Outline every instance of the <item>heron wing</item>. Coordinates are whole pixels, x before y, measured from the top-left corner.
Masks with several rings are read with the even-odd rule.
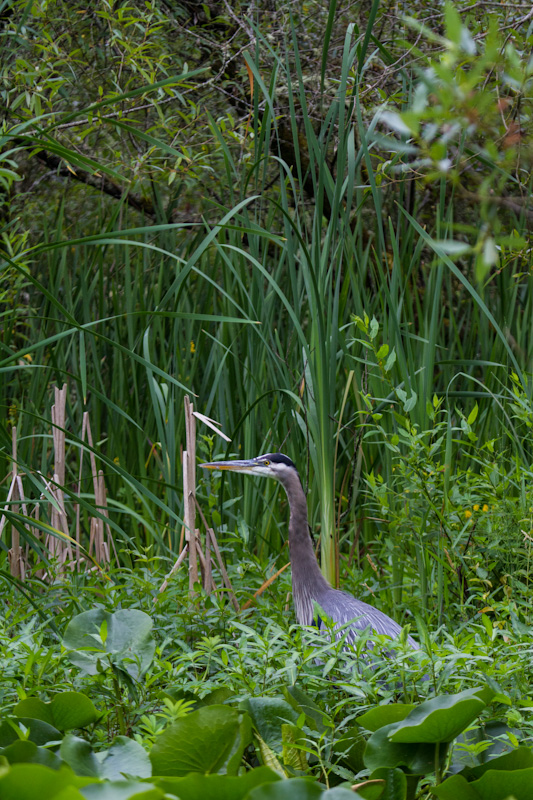
[[[369,628],[379,634],[383,634],[395,639],[401,633],[402,629],[395,621],[379,610],[364,602],[356,599],[350,595],[339,590],[329,589],[317,602],[326,614],[336,623],[335,627],[339,629],[337,637],[346,636],[346,644],[354,644],[359,634]],[[411,647],[418,649],[418,645],[412,637],[408,636],[408,641]]]

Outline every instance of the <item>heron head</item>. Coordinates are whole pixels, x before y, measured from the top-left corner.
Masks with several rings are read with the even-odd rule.
[[[278,453],[270,453],[247,460],[241,460],[221,461],[204,463],[199,466],[208,469],[230,471],[273,478],[283,483],[289,473],[291,474],[298,473],[294,464],[286,455]]]

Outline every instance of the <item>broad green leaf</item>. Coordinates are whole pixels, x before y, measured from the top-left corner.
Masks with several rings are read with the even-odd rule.
[[[247,697],[240,705],[250,716],[255,728],[265,743],[279,755],[283,751],[281,726],[285,723],[297,724],[299,714],[283,697]]]
[[[197,773],[192,773],[182,778],[162,777],[154,777],[151,782],[168,794],[177,796],[182,800],[206,800],[211,797],[217,800],[244,800],[252,789],[258,786],[280,782],[282,779],[279,774],[266,767],[258,767],[239,776],[217,775],[204,775]]]
[[[525,746],[521,746],[514,750],[496,758],[494,758],[481,765],[463,770],[463,773],[470,781],[479,779],[483,774],[489,770],[501,770],[505,771],[512,770],[520,770],[533,768],[533,750]]]
[[[417,784],[419,778],[411,776],[408,777],[402,769],[396,768],[382,768],[375,771],[372,775],[372,779],[376,781],[375,786],[371,783],[358,789],[359,793],[367,800],[406,800],[410,781],[414,782],[414,788]]]
[[[2,755],[7,759],[10,764],[21,763],[25,763],[40,764],[57,770],[61,765],[61,759],[49,749],[38,746],[33,742],[26,740],[18,740],[2,750]]]
[[[98,672],[98,663],[103,669],[108,666],[110,656],[113,662],[118,662],[134,679],[138,679],[150,666],[155,650],[155,642],[152,635],[153,622],[149,616],[140,610],[126,609],[112,613],[99,609],[94,609],[74,617],[67,626],[62,644],[69,651],[69,657],[72,662],[89,674],[94,675]],[[106,623],[105,644],[102,640],[100,633],[104,622]]]
[[[147,783],[131,780],[121,780],[119,781],[109,781],[94,783],[83,788],[83,795],[86,800],[165,800],[164,792],[151,782]]]
[[[38,764],[16,764],[5,774],[0,779],[0,797],[4,800],[54,800],[61,792],[61,800],[86,800],[77,787],[81,785],[68,767],[57,770]]]
[[[100,777],[100,764],[90,744],[85,740],[68,733],[62,740],[59,752],[61,757],[77,775],[92,777]]]
[[[42,720],[29,718],[19,718],[11,723],[6,720],[0,724],[0,747],[5,747],[22,738],[26,738],[38,745],[43,745],[53,741],[60,741],[62,736],[59,730]],[[19,736],[15,730],[17,726],[22,726],[30,731],[27,736]]]
[[[258,787],[250,792],[246,800],[318,800],[322,798],[325,787],[312,779],[308,778],[296,778],[276,783],[272,783]],[[350,793],[353,800],[354,794]]]
[[[44,721],[64,732],[76,728],[83,728],[97,720],[99,715],[91,700],[84,694],[77,692],[64,692],[55,696],[51,702],[46,703],[36,698],[30,698],[20,701],[16,706],[14,710],[15,715],[21,717],[29,717]]]
[[[399,723],[392,724],[381,727],[371,736],[367,742],[363,757],[365,765],[372,773],[382,767],[391,768],[405,766],[415,775],[423,775],[433,772],[435,767],[435,745],[427,743],[393,743],[389,737],[391,733],[395,731]],[[441,745],[439,749],[440,762],[443,763],[448,745]]]
[[[454,695],[437,696],[423,703],[410,712],[402,722],[397,723],[394,730],[390,730],[388,735],[391,742],[398,743],[425,743],[450,742],[457,736],[476,718],[486,705],[485,701],[478,696],[482,690],[473,688]]]
[[[463,775],[453,775],[438,786],[432,789],[434,795],[442,800],[481,800],[480,795],[466,779]]]
[[[472,425],[475,421],[478,415],[479,409],[477,402],[468,416],[467,421],[469,425]]]
[[[432,789],[433,793],[441,800],[510,800],[531,800],[533,781],[533,768],[511,770],[489,770],[478,780],[469,783],[462,774],[451,776],[440,785]]]
[[[511,797],[515,800],[531,800],[533,783],[533,768],[508,770],[489,770],[478,780],[471,783],[470,785],[477,793],[481,800],[506,800]]]
[[[149,778],[152,773],[150,758],[145,749],[136,741],[124,736],[117,736],[109,749],[95,754],[97,760],[100,764],[100,777],[111,780],[115,780],[127,775],[142,778]]]
[[[416,707],[414,704],[395,703],[391,704],[376,706],[356,719],[357,724],[370,731],[374,732],[384,725],[389,725],[395,722],[402,721]]]
[[[320,795],[321,800],[367,800],[364,796],[346,787],[339,786],[331,789],[327,789]]]
[[[244,750],[251,740],[251,723],[248,715],[239,710],[226,706],[214,705],[201,708],[169,726],[157,739],[150,754],[154,774],[161,776],[183,776],[190,772],[235,774],[240,764]]]

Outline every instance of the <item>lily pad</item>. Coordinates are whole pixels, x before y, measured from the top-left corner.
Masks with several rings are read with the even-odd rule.
[[[411,711],[403,721],[396,723],[395,729],[389,729],[388,737],[392,743],[439,743],[450,742],[460,734],[480,713],[485,707],[487,703],[480,695],[483,689],[469,689],[454,695],[441,695],[426,701]]]
[[[411,711],[417,707],[413,704],[394,703],[389,705],[376,706],[360,716],[356,718],[356,723],[368,730],[374,732],[385,725],[387,725],[404,720]]]
[[[208,798],[216,798],[216,800],[244,800],[252,789],[258,786],[274,783],[278,783],[282,780],[279,774],[266,767],[258,767],[239,776],[217,775],[203,775],[195,772],[180,778],[155,778],[151,781],[168,794],[177,796],[182,800],[204,800]]]
[[[23,739],[28,739],[38,745],[44,745],[50,742],[60,741],[62,737],[61,732],[48,723],[38,719],[22,717],[11,721],[5,720],[0,724],[0,747],[6,747],[16,741]],[[19,727],[22,735],[18,734],[16,728]],[[28,732],[25,734],[21,726]]]
[[[76,616],[71,620],[66,629],[62,644],[69,652],[71,662],[92,676],[108,666],[110,662],[117,663],[134,679],[139,679],[152,663],[155,650],[155,642],[152,635],[153,620],[141,610],[125,609],[112,613],[99,609],[94,609]]]
[[[240,707],[248,712],[252,720],[254,727],[264,742],[275,752],[280,755],[283,749],[282,725],[288,723],[296,725],[301,712],[297,712],[283,697],[249,697],[241,702]]]
[[[201,708],[172,724],[157,738],[150,754],[154,776],[183,776],[191,772],[207,774],[212,773],[235,774],[239,768],[244,750],[251,740],[251,722],[247,713],[222,705],[214,705]]]
[[[43,721],[63,732],[78,728],[83,728],[96,721],[99,715],[92,701],[84,694],[72,691],[73,692],[64,692],[55,696],[51,702],[46,703],[37,698],[28,698],[19,702],[15,707],[14,714],[19,717],[38,719]]]

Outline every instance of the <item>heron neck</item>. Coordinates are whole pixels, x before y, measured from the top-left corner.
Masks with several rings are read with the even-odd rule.
[[[308,524],[307,504],[301,483],[298,490],[288,493],[290,508],[289,533],[289,545],[292,575],[293,595],[298,621],[304,624],[311,624],[313,617],[313,600],[318,601],[329,585],[320,570],[315,554]]]

